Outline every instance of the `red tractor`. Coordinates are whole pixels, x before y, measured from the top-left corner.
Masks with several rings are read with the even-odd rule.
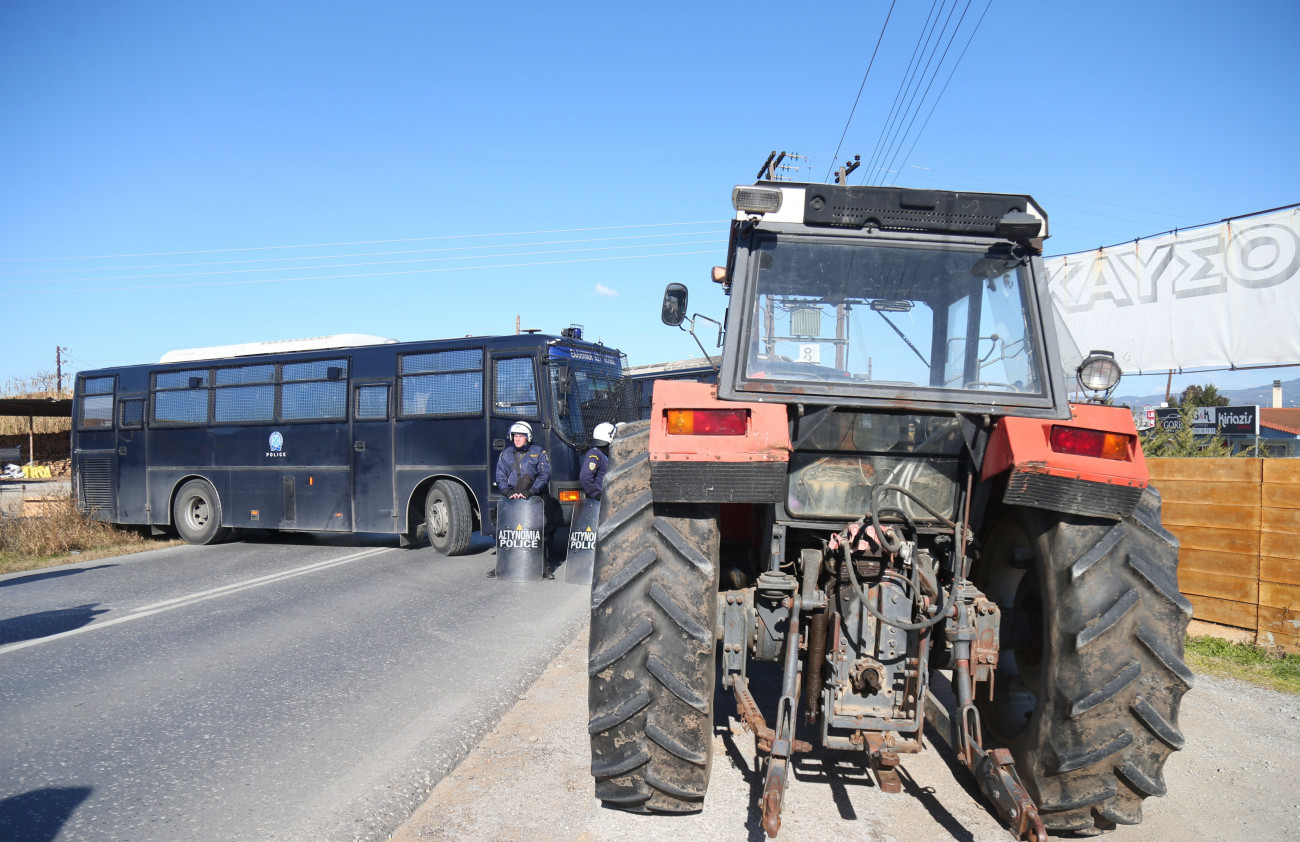
[[[596,795],[607,805],[634,812],[700,811],[710,779],[715,686],[729,691],[764,756],[763,824],[775,837],[792,761],[815,744],[860,755],[887,792],[901,789],[897,766],[918,750],[929,717],[1015,834],[1042,841],[1047,831],[1091,833],[1141,821],[1143,800],[1165,793],[1164,760],[1183,745],[1177,710],[1193,678],[1183,661],[1183,638],[1192,610],[1177,585],[1177,542],[1164,528],[1130,413],[1101,403],[1121,376],[1113,357],[1100,351],[1066,371],[1040,257],[1048,219],[1031,197],[856,186],[762,182],[736,188],[727,264],[713,273],[731,297],[716,384],[665,381],[655,385],[650,420],[622,426],[613,443],[603,499],[592,590],[589,674],[590,735]],[[783,679],[774,712],[765,717],[746,677],[750,660],[779,663]],[[663,321],[688,324],[686,287],[672,283],[665,294]],[[939,704],[931,680],[951,681],[953,704]],[[1069,402],[1072,387],[1088,400]]]

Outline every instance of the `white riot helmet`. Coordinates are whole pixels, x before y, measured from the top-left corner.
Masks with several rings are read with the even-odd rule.
[[[593,432],[592,437],[594,442],[607,445],[611,443],[615,432],[615,427],[612,423],[604,422],[596,426]]]
[[[522,434],[526,436],[527,443],[531,444],[532,438],[532,429],[530,424],[526,422],[521,421],[515,423],[510,427],[509,434],[512,437],[517,434]]]

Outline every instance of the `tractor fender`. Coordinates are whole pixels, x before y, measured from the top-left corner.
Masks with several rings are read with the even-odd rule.
[[[786,406],[778,404],[719,401],[715,385],[685,381],[660,380],[654,384],[649,435],[649,457],[651,464],[651,481],[655,500],[665,502],[726,503],[775,503],[784,499],[786,477],[791,448]],[[731,425],[723,432],[709,429],[704,420],[718,417],[709,413],[730,413]],[[698,413],[699,424],[682,426],[680,413]]]
[[[1133,513],[1150,478],[1131,413],[1126,408],[1089,404],[1070,404],[1071,416],[1069,420],[1048,420],[1006,416],[995,422],[980,474],[987,481],[1006,476],[1004,502],[1088,516],[1120,519]],[[1106,456],[1079,447],[1079,436],[1070,431],[1080,431],[1088,442],[1110,435]]]

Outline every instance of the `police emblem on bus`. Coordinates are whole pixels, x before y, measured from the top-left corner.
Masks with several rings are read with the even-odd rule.
[[[268,440],[269,450],[266,455],[269,457],[284,457],[283,448],[283,444],[284,440],[282,434],[278,431],[273,431],[270,435]]]

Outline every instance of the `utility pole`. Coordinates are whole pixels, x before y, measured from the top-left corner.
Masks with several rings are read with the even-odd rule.
[[[836,172],[835,184],[839,185],[843,185],[847,184],[847,177],[861,165],[860,159],[860,155],[855,155],[852,162],[840,167]]]
[[[797,174],[801,169],[806,168],[799,162],[806,162],[808,157],[795,153],[791,153],[784,156],[787,163],[783,164],[778,160],[773,166],[774,173],[772,179],[776,181],[795,181],[799,179],[789,174]]]
[[[62,396],[62,355],[67,349],[61,346],[56,346],[56,397]]]

